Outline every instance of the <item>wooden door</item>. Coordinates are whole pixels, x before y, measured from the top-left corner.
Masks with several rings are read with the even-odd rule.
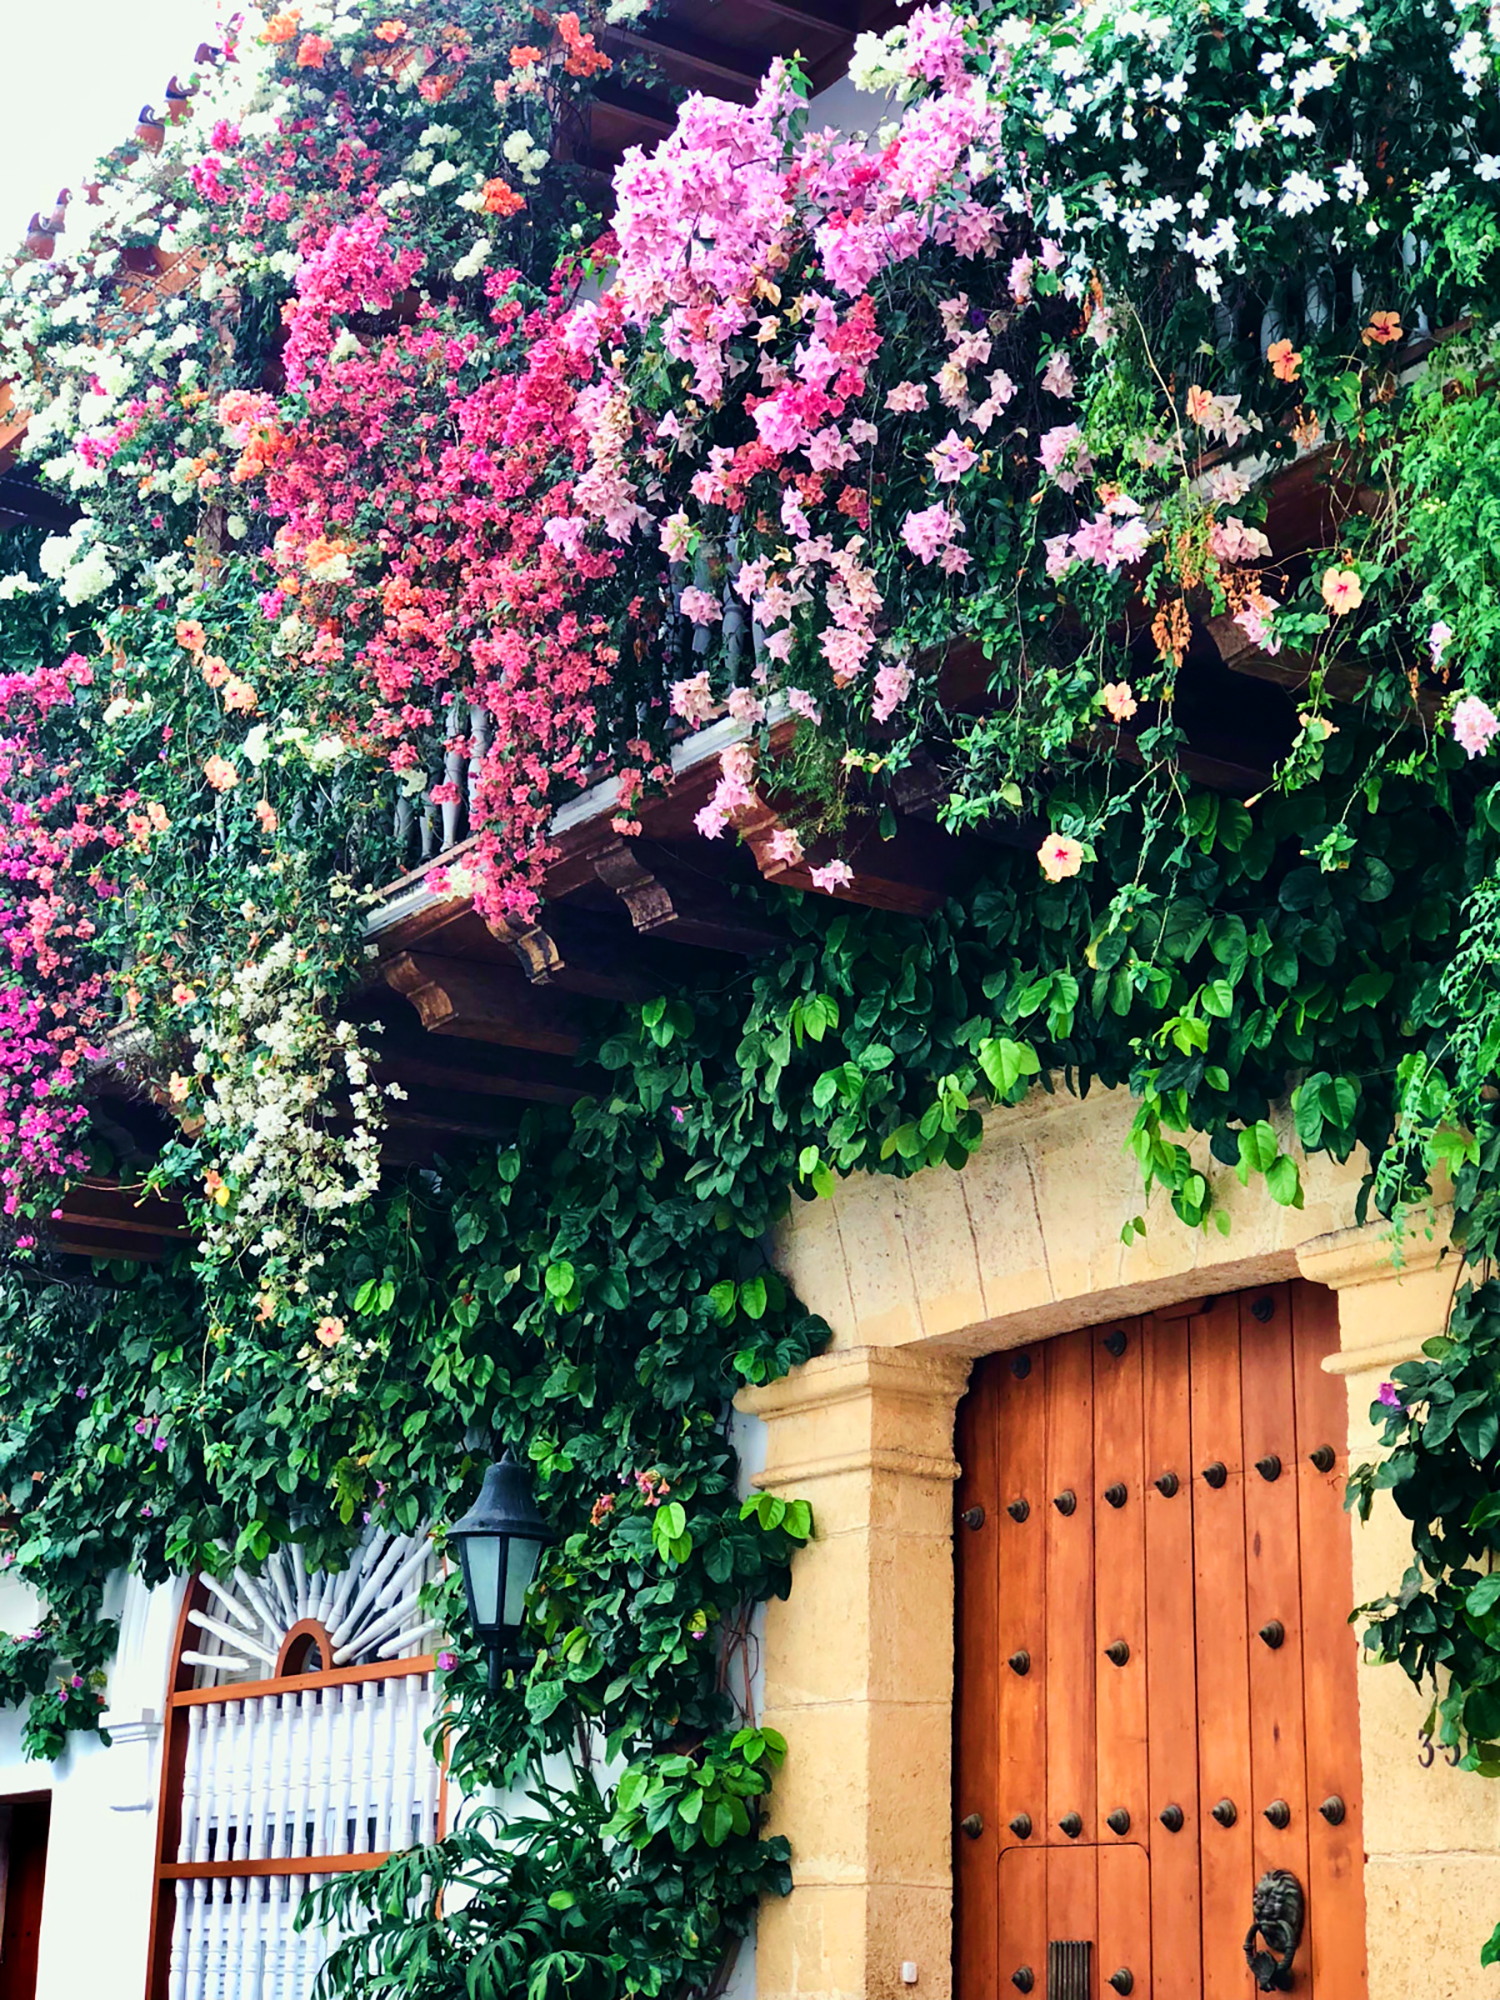
[[[1289,1870],[1304,1893],[1305,1917],[1288,1990],[1311,2000],[1366,2000],[1359,1749],[1349,1530],[1342,1506],[1347,1425],[1343,1385],[1319,1366],[1338,1343],[1334,1295],[1299,1281],[1058,1338],[984,1361],[959,1414],[957,1507],[958,1667],[955,1776],[956,2000],[998,2000],[1015,1991],[1046,2000],[1229,2000],[1257,1990],[1244,1953],[1256,1882],[1270,1870]]]
[[[34,2000],[35,1995],[50,1812],[50,1798],[32,1797],[0,1803],[0,1906],[0,2000]]]

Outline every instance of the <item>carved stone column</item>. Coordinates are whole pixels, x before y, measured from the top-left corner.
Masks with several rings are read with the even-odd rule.
[[[797,1561],[791,1599],[767,1607],[764,1720],[787,1737],[790,1756],[774,1790],[772,1828],[792,1841],[795,1890],[761,1912],[757,1964],[758,2000],[948,2000],[951,1988],[951,1756],[953,1679],[952,1481],[954,1411],[968,1376],[968,1358],[924,1350],[859,1347],[819,1356],[781,1383],[742,1392],[738,1404],[768,1424],[768,1462],[756,1484],[813,1506],[816,1539]],[[915,1988],[902,1982],[903,1964],[918,1968]]]
[[[1500,1783],[1449,1768],[1445,1756],[1422,1743],[1430,1695],[1415,1689],[1397,1667],[1362,1662],[1359,1675],[1370,2000],[1408,1994],[1467,2000],[1500,1992],[1500,1969],[1480,1970],[1477,1954],[1500,1910]],[[1419,1356],[1422,1342],[1443,1331],[1459,1271],[1457,1252],[1447,1251],[1447,1226],[1429,1232],[1413,1221],[1399,1244],[1399,1266],[1389,1230],[1382,1226],[1344,1229],[1313,1239],[1298,1250],[1302,1275],[1338,1293],[1341,1347],[1323,1366],[1344,1378],[1349,1392],[1351,1467],[1380,1456],[1368,1410],[1396,1364]],[[1352,1527],[1355,1601],[1368,1602],[1396,1590],[1412,1557],[1409,1527],[1387,1495],[1380,1494],[1368,1525]]]

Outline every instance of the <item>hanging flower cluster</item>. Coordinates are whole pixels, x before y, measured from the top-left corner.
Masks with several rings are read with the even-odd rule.
[[[838,831],[923,744],[947,757],[953,823],[1038,810],[1061,765],[1122,748],[1175,801],[1176,684],[1203,615],[1233,619],[1250,646],[1309,659],[1310,695],[1280,783],[1315,782],[1330,736],[1321,663],[1385,625],[1407,639],[1415,680],[1373,645],[1359,700],[1386,720],[1440,710],[1470,758],[1488,752],[1500,688],[1464,682],[1474,613],[1431,589],[1413,606],[1394,553],[1358,523],[1314,561],[1270,544],[1261,481],[1300,452],[1368,448],[1404,407],[1394,364],[1415,337],[1495,305],[1496,39],[1484,10],[1310,0],[1129,10],[1079,4],[1037,21],[1002,8],[930,6],[855,51],[854,80],[878,97],[869,138],[821,128],[796,67],[776,63],[749,106],[689,97],[671,138],[620,167],[609,231],[556,153],[631,6],[596,17],[424,0],[397,16],[363,0],[318,0],[254,17],[197,84],[188,119],[119,153],[68,211],[65,254],[10,269],[0,351],[39,475],[79,513],[0,582],[0,615],[27,633],[5,698],[20,762],[1,916],[18,987],[0,1018],[0,1107],[19,1137],[6,1189],[69,1170],[81,1074],[113,1014],[143,1073],[213,1078],[179,1101],[234,1199],[206,1206],[208,1237],[260,1260],[286,1252],[292,1209],[348,1208],[371,1179],[382,1107],[354,1074],[369,1054],[312,1026],[358,963],[357,923],[327,920],[326,883],[368,891],[414,860],[419,826],[473,831],[448,880],[500,924],[533,910],[557,803],[608,771],[625,832],[679,733],[725,714],[741,727],[698,828],[723,839],[754,809],[774,726],[795,719],[804,813],[774,834],[773,853],[834,894],[852,879]],[[306,1135],[335,1073],[363,1137],[335,1199],[317,1149],[262,1144],[254,1135],[288,1117]],[[944,704],[943,657],[967,637],[991,662],[982,713],[958,720]],[[1094,828],[1062,810],[1037,858],[1054,882],[1087,868]],[[268,1063],[259,1001],[309,965],[283,1059]]]

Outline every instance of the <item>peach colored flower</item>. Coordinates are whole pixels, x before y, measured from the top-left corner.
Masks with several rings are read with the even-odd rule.
[[[314,1334],[319,1343],[328,1348],[333,1348],[340,1344],[345,1336],[345,1325],[342,1319],[332,1316],[326,1316],[319,1321]]]
[[[1363,603],[1363,586],[1358,573],[1350,568],[1331,567],[1324,572],[1321,584],[1321,594],[1325,603],[1335,615],[1343,615],[1358,608]]]
[[[1378,311],[1371,314],[1370,319],[1361,336],[1365,344],[1392,344],[1401,339],[1404,331],[1399,317],[1394,311]]]
[[[206,633],[200,622],[193,620],[185,620],[177,622],[175,634],[178,644],[196,655],[201,653],[206,643]]]
[[[168,1093],[171,1101],[176,1105],[185,1102],[191,1090],[191,1079],[174,1070],[169,1078]]]
[[[1129,683],[1122,681],[1105,685],[1101,691],[1101,697],[1111,719],[1117,723],[1126,722],[1136,714],[1138,705]]]
[[[239,782],[238,774],[230,763],[217,753],[206,760],[202,772],[212,788],[222,793],[233,789]]]
[[[325,58],[331,50],[332,42],[327,36],[307,35],[302,38],[297,51],[296,64],[297,68],[321,69]]]
[[[190,1004],[195,997],[191,988],[182,982],[178,982],[172,987],[170,997],[175,1005],[182,1006]]]
[[[1200,424],[1213,414],[1216,400],[1211,393],[1204,389],[1200,385],[1194,384],[1189,387],[1186,398],[1186,414],[1191,422]]]
[[[256,817],[263,831],[269,834],[276,832],[279,823],[278,814],[268,800],[262,798],[255,807]]]
[[[1282,339],[1271,344],[1267,351],[1267,358],[1277,379],[1289,383],[1297,380],[1300,373],[1303,357],[1301,353],[1295,350],[1290,339]]]
[[[389,44],[397,42],[405,37],[407,30],[405,22],[397,19],[389,19],[378,24],[373,31],[377,39]]]
[[[1038,849],[1037,857],[1044,875],[1049,882],[1056,883],[1077,875],[1083,863],[1083,849],[1079,842],[1069,837],[1051,833]]]
[[[252,713],[257,707],[257,695],[254,686],[232,674],[226,679],[222,692],[222,700],[227,711]]]
[[[150,801],[147,806],[147,817],[153,829],[162,833],[170,828],[170,820],[165,808],[159,801]]]
[[[216,688],[224,684],[230,676],[227,662],[220,656],[206,654],[201,657],[200,668],[204,678],[209,685]]]
[[[280,11],[270,17],[261,37],[262,42],[275,45],[289,42],[296,36],[301,16],[299,8],[291,7]]]
[[[484,211],[505,218],[517,213],[526,206],[524,198],[514,191],[503,178],[495,177],[484,182],[482,193],[482,206]]]

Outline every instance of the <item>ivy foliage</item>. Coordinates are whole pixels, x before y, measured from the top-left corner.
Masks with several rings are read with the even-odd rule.
[[[50,1754],[63,1727],[97,1723],[56,1693],[107,1659],[114,1635],[99,1618],[101,1577],[124,1564],[151,1581],[192,1566],[255,1562],[295,1538],[313,1565],[338,1565],[371,1514],[400,1528],[454,1517],[502,1442],[525,1452],[558,1536],[534,1600],[535,1662],[491,1700],[477,1655],[461,1648],[447,1677],[454,1776],[468,1787],[524,1785],[572,1760],[502,1837],[471,1821],[437,1851],[328,1890],[326,1900],[369,1928],[328,1970],[329,1992],[496,2000],[579,1984],[604,1996],[697,1990],[765,1892],[786,1886],[789,1855],[762,1831],[760,1804],[782,1746],[735,1710],[736,1663],[749,1605],[788,1588],[792,1555],[813,1529],[806,1507],[764,1494],[742,1504],[724,1416],[736,1387],[785,1374],[826,1339],[767,1261],[769,1235],[792,1199],[815,1199],[841,1174],[960,1167],[981,1141],[984,1103],[1018,1104],[1030,1090],[1128,1085],[1139,1099],[1132,1140],[1144,1178],[1186,1223],[1213,1222],[1226,1187],[1261,1176],[1274,1200],[1297,1206],[1305,1153],[1371,1154],[1374,1203],[1396,1208],[1424,1184],[1426,1151],[1406,1147],[1397,1114],[1404,1065],[1436,1057],[1452,1030],[1449,971],[1472,883],[1490,869],[1497,831],[1456,770],[1446,798],[1397,773],[1373,787],[1354,720],[1327,745],[1320,784],[1246,808],[1216,794],[1188,792],[1180,824],[1161,826],[1128,784],[1100,775],[1080,802],[1104,830],[1093,869],[1038,892],[1030,857],[1003,853],[979,889],[922,922],[786,897],[787,945],[756,968],[630,1011],[593,1053],[604,1084],[570,1114],[527,1109],[512,1140],[413,1172],[367,1205],[360,1228],[329,1245],[330,1277],[364,1357],[356,1386],[319,1388],[222,1264],[6,1278],[0,1465],[15,1515],[8,1546],[48,1606],[39,1637],[8,1642],[0,1667],[13,1694],[33,1688],[31,1743]],[[1463,1133],[1453,1148],[1466,1201],[1500,1138]],[[1351,865],[1330,871],[1308,859],[1334,824],[1353,833]],[[473,1889],[460,1924],[433,1920],[432,1881]],[[1456,1545],[1442,1540],[1432,1557],[1447,1580]],[[1406,1650],[1407,1669],[1428,1672],[1436,1655]],[[452,1583],[440,1614],[463,1630]],[[1428,1365],[1447,1380],[1457,1348]]]

